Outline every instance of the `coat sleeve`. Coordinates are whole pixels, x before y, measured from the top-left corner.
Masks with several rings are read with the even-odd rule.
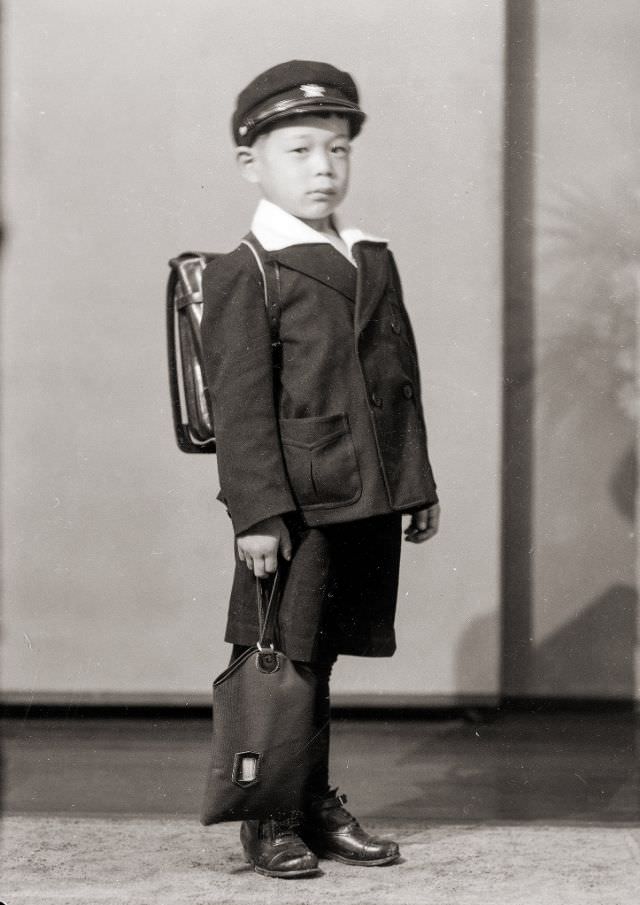
[[[415,364],[415,380],[418,396],[418,409],[424,432],[425,450],[429,481],[433,488],[432,498],[427,505],[431,505],[440,502],[436,491],[437,487],[433,473],[428,451],[427,430],[422,401],[422,393],[420,369],[418,357],[418,353],[413,330],[409,315],[404,304],[402,287],[398,269],[393,254],[389,251],[389,261],[392,282],[405,325],[407,337],[413,356]]]
[[[215,259],[205,269],[203,280],[204,310],[202,323],[203,363],[213,411],[221,494],[227,505],[236,535],[266,518],[296,510],[284,463],[274,398],[271,343],[261,276],[249,249],[241,245],[233,252]]]

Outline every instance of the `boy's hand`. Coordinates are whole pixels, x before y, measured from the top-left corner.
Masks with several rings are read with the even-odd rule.
[[[412,514],[410,523],[405,530],[405,540],[415,543],[421,543],[433,537],[438,531],[440,512],[440,503],[436,504]]]
[[[284,559],[291,560],[292,548],[289,532],[282,518],[278,516],[273,516],[258,523],[237,537],[238,556],[254,573],[257,578],[265,578],[268,574],[276,571],[279,549]]]

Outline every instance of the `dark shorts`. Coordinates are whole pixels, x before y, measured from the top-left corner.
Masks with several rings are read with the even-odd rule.
[[[306,527],[298,516],[286,517],[293,544],[292,562],[283,566],[284,583],[278,621],[278,645],[292,659],[309,661],[330,658],[337,654],[379,657],[391,656],[396,648],[394,626],[399,574],[402,522],[400,513],[392,513],[351,522],[312,528]],[[257,615],[255,578],[246,565],[237,559],[237,549],[234,542],[236,564],[229,608],[225,640],[233,644],[253,645],[257,638]]]

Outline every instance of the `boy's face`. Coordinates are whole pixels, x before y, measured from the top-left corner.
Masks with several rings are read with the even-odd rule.
[[[298,218],[307,221],[319,221],[328,219],[346,196],[349,180],[350,129],[348,119],[340,116],[320,117],[310,113],[288,119],[257,139],[251,148],[238,148],[238,160],[244,177],[260,186],[264,197]]]

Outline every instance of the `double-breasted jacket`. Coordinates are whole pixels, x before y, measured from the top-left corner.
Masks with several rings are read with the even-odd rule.
[[[296,244],[265,251],[254,238],[264,263],[262,268],[246,243],[212,261],[205,270],[202,333],[205,370],[214,415],[221,496],[229,511],[236,535],[268,517],[298,510],[309,527],[344,522],[391,512],[412,512],[437,502],[436,488],[429,459],[416,346],[393,257],[384,241],[364,239],[350,249],[356,266],[327,242]],[[274,373],[270,330],[262,275],[275,261],[278,265],[279,367]]]

